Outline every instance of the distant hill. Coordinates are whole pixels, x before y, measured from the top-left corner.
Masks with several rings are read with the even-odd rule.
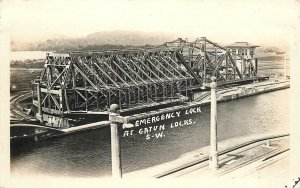
[[[82,50],[98,50],[117,49],[121,49],[131,47],[143,46],[158,45],[168,41],[172,41],[183,36],[178,36],[174,34],[162,32],[151,32],[131,31],[127,31],[117,30],[115,31],[104,31],[92,33],[85,37],[77,38],[70,38],[64,37],[49,39],[45,41],[29,43],[23,43],[16,41],[11,41],[11,50],[16,51],[49,51],[64,52]],[[267,53],[274,53],[279,54],[286,50],[281,49],[277,47],[271,47],[260,45],[261,47],[257,48],[256,51],[257,56],[263,56]],[[225,46],[229,44],[223,44],[219,40],[219,43]]]
[[[13,51],[24,50],[31,50],[52,51],[56,51],[63,52],[73,50],[87,50],[110,49],[117,49],[136,46],[155,45],[163,44],[164,42],[173,40],[179,37],[172,34],[153,32],[127,31],[103,31],[90,34],[88,36],[81,38],[70,38],[50,39],[45,41],[33,43],[20,43],[13,41],[11,44],[11,48]]]
[[[111,32],[101,32],[93,33],[89,35],[86,37],[86,41],[90,44],[102,44],[123,45],[143,45],[147,44],[156,45],[161,44],[167,41],[174,40],[175,36],[171,35],[171,34],[152,32],[143,32],[135,31],[137,32],[131,31],[113,31]]]

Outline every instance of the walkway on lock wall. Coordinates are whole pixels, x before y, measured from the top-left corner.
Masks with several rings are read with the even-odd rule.
[[[147,177],[154,178],[198,178],[196,180],[208,178],[227,178],[231,179],[240,178],[250,178],[254,181],[267,181],[274,180],[268,184],[277,185],[272,187],[282,186],[288,182],[289,178],[289,133],[269,133],[267,134],[255,135],[233,138],[219,142],[219,169],[215,171],[208,168],[208,162],[209,146],[187,153],[176,160],[152,167],[142,170],[129,173],[124,175],[124,178],[129,179],[138,177],[143,178]]]

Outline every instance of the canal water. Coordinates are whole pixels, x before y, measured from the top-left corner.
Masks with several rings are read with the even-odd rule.
[[[44,51],[11,51],[10,54],[10,59],[13,60],[17,60],[22,61],[28,59],[32,60],[33,59],[45,59],[46,57],[46,53],[48,52]]]
[[[108,127],[102,129],[94,130],[31,144],[21,145],[11,151],[11,171],[12,175],[22,175],[39,174],[53,176],[92,177],[102,177],[111,175],[110,138],[110,131]],[[173,160],[186,153],[209,144],[210,106],[203,106],[200,113],[194,114],[193,119],[193,124],[172,129],[165,129],[165,137],[145,139],[145,135],[139,135],[123,138],[121,140],[123,173],[139,170]],[[250,97],[239,99],[218,104],[218,136],[220,140],[245,135],[284,130],[288,130],[288,101],[289,89],[278,91]]]

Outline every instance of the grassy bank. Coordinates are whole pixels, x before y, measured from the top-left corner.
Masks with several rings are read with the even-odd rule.
[[[43,59],[35,59],[29,60],[31,59],[28,59],[24,60],[12,60],[10,63],[10,67],[13,68],[27,68],[25,69],[35,68],[33,69],[42,68],[44,66],[45,60]]]

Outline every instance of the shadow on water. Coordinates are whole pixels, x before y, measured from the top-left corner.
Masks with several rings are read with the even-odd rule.
[[[30,140],[22,140],[24,141],[14,142],[10,142],[10,155],[13,157],[26,153],[29,153],[33,151],[35,146],[37,143],[37,142]]]
[[[23,144],[19,144],[14,146],[11,151],[11,168],[12,172],[21,169],[22,173],[26,172],[30,173],[33,172],[51,175],[84,176],[97,176],[109,173],[110,169],[110,132],[108,128],[101,129],[83,132],[79,134],[69,135],[52,139],[36,142],[27,142]]]

